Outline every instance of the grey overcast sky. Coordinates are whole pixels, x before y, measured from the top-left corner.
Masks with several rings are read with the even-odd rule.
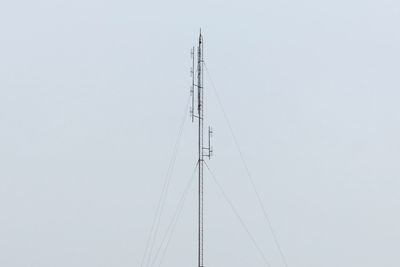
[[[267,209],[289,267],[400,267],[400,75],[400,2],[393,0],[364,0],[190,1],[17,0],[0,2],[0,267],[117,267],[140,266],[151,225],[189,93],[190,48],[195,45],[200,26],[204,32],[206,62],[255,183]],[[216,98],[206,77],[206,118],[215,130],[213,142],[215,157],[208,163],[273,267],[284,266],[265,222]],[[266,265],[216,187],[206,172],[205,266],[257,267]],[[196,189],[192,186],[161,266],[196,266]],[[196,131],[187,114],[180,147],[156,245],[164,233],[194,166],[196,158]]]

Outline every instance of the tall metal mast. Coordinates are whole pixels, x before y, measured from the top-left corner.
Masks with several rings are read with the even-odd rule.
[[[194,47],[192,50],[193,67],[192,72],[192,86],[191,90],[192,100],[192,105],[191,112],[192,120],[193,122],[195,117],[198,121],[198,267],[204,267],[204,252],[203,247],[204,223],[203,219],[204,205],[203,174],[204,157],[210,158],[212,154],[212,149],[210,145],[210,139],[213,131],[210,126],[208,130],[208,147],[204,147],[203,136],[204,112],[204,74],[203,69],[204,65],[203,50],[203,38],[201,32],[200,32],[197,50],[197,71],[194,70],[195,54]],[[195,114],[194,109],[195,104],[197,104],[197,114]],[[197,73],[197,84],[195,84],[195,76]],[[195,92],[196,94],[196,102],[195,99]]]

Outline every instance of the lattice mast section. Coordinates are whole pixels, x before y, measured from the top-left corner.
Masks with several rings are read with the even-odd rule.
[[[203,178],[204,157],[209,159],[212,155],[212,148],[210,142],[212,131],[211,127],[208,127],[208,144],[204,146],[204,61],[203,38],[201,32],[200,33],[196,52],[194,46],[191,52],[192,58],[192,83],[191,92],[192,102],[191,113],[192,121],[193,123],[196,119],[198,123],[198,267],[204,267],[204,201],[204,187]],[[195,67],[196,57],[197,59],[197,66],[195,71]],[[198,109],[195,111],[195,106]]]

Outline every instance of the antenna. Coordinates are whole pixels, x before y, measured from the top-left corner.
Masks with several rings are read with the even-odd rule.
[[[208,156],[209,160],[211,158],[213,151],[213,149],[211,145],[211,138],[213,134],[213,128],[212,130],[211,126],[209,126],[208,131],[208,148],[207,148],[209,153]]]
[[[191,50],[192,65],[191,70],[192,84],[190,89],[191,101],[191,106],[190,113],[192,121],[193,123],[194,121],[194,91],[195,83],[194,85],[195,77],[194,71],[195,63],[195,57],[194,52],[195,48],[193,46]]]
[[[192,121],[196,118],[198,121],[198,267],[204,267],[204,252],[203,248],[204,224],[203,216],[204,210],[203,169],[204,165],[204,157],[211,158],[213,151],[211,145],[211,139],[213,131],[211,127],[208,128],[208,147],[205,147],[203,141],[204,108],[204,71],[203,73],[204,64],[203,37],[200,29],[197,51],[197,68],[195,74],[194,67],[195,62],[194,47],[191,51],[192,59],[192,85],[191,89],[192,103],[191,111]],[[197,103],[197,115],[194,114],[194,107]],[[197,97],[195,102],[195,88],[197,88],[196,93]],[[197,84],[195,84],[195,75],[197,75]]]

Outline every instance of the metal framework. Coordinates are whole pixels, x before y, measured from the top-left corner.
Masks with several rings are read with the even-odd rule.
[[[197,68],[195,72],[195,48],[192,49],[191,53],[193,62],[191,74],[192,74],[192,85],[191,89],[192,105],[190,111],[193,123],[196,118],[198,121],[198,267],[204,267],[204,251],[203,247],[204,225],[203,215],[204,209],[204,189],[203,176],[204,158],[210,158],[212,155],[212,148],[210,142],[212,131],[211,127],[208,127],[208,146],[204,146],[203,134],[204,134],[203,128],[204,120],[204,71],[203,73],[204,65],[203,38],[200,31],[197,50]],[[197,110],[196,115],[194,109],[195,105],[197,105]],[[197,75],[197,83],[194,82]]]

